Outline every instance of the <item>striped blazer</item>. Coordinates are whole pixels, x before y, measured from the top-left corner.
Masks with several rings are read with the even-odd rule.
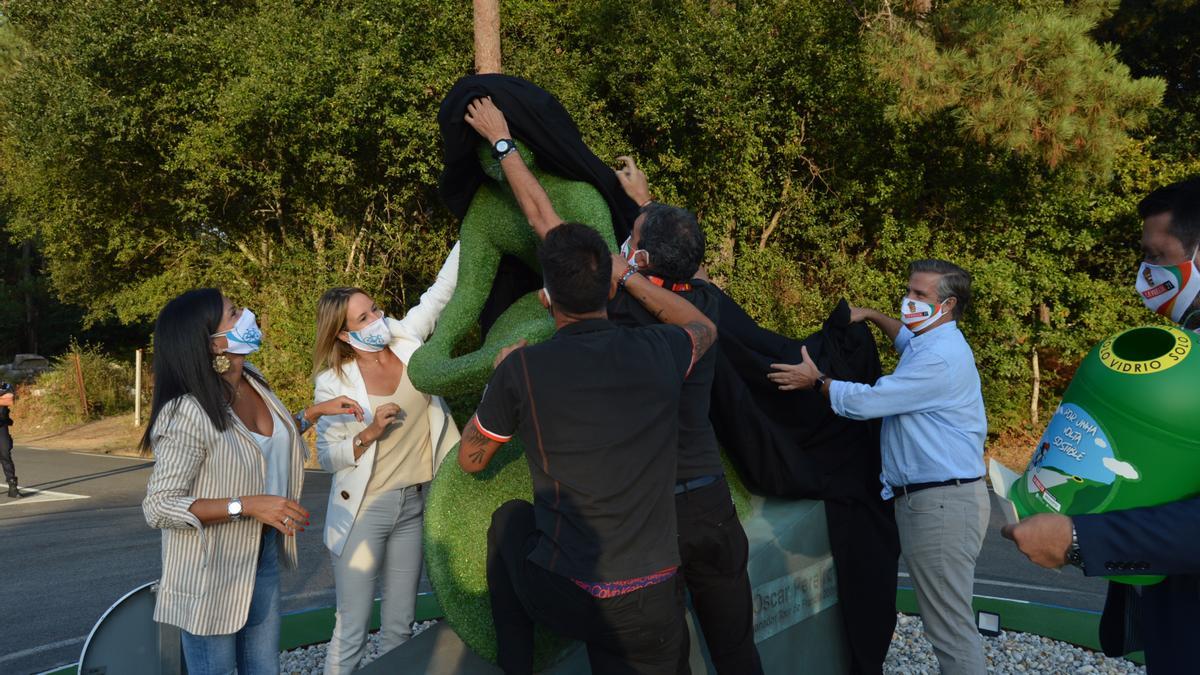
[[[151,432],[151,444],[156,460],[142,505],[147,524],[162,531],[162,570],[154,615],[155,621],[175,625],[195,635],[218,635],[235,633],[245,625],[253,591],[263,525],[252,517],[204,526],[188,509],[197,498],[220,499],[263,494],[266,469],[261,449],[241,420],[229,410],[231,424],[223,433],[217,430],[194,397],[186,394],[166,404]],[[288,422],[292,452],[287,498],[298,501],[301,493],[306,449],[294,424]],[[292,419],[289,412],[270,390],[252,378],[246,378],[268,405],[284,422]],[[280,560],[285,567],[295,568],[297,560],[296,538],[280,536]]]

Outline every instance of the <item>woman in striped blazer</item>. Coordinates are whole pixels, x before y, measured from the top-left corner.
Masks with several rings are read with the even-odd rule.
[[[309,514],[300,504],[305,450],[300,435],[313,420],[332,411],[362,416],[360,407],[345,396],[310,407],[293,416],[275,396],[259,372],[244,360],[261,344],[261,335],[251,311],[237,308],[216,289],[198,289],[177,296],[162,309],[155,326],[154,393],[149,426],[142,440],[143,451],[153,451],[156,461],[142,506],[148,525],[162,530],[162,569],[154,620],[180,627],[187,670],[192,675],[237,673],[251,675],[279,673],[279,564],[296,567],[296,532],[304,530]]]

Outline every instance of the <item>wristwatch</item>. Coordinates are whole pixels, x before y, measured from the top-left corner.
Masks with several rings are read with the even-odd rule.
[[[515,142],[511,139],[500,139],[493,144],[492,153],[493,157],[498,161],[502,161],[507,155],[516,150]]]
[[[1072,541],[1070,547],[1068,548],[1066,557],[1068,563],[1080,569],[1084,569],[1084,562],[1082,557],[1074,524],[1072,522]]]
[[[370,444],[364,443],[361,439],[359,435],[355,435],[353,438],[353,444],[355,448],[363,448]]]
[[[243,514],[243,506],[240,497],[236,497],[229,500],[227,504],[227,513],[231,521],[239,521]]]
[[[819,375],[814,381],[813,385],[813,389],[818,392],[821,392],[828,378],[826,375]]]

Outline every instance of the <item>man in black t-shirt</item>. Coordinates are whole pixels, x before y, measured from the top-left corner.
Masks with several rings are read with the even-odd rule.
[[[548,343],[504,349],[477,412],[465,427],[457,460],[466,471],[482,471],[501,444],[520,434],[534,485],[534,504],[511,500],[495,511],[489,532],[487,576],[498,645],[498,662],[507,674],[531,672],[534,621],[586,643],[593,672],[687,673],[688,665],[674,502],[677,438],[677,420],[683,380],[715,340],[715,325],[688,302],[650,282],[618,256],[611,256],[599,233],[581,224],[562,224],[543,190],[510,145],[502,115],[485,99],[470,104],[467,121],[496,148],[506,178],[531,225],[544,241],[538,253],[545,284],[541,297],[559,329]],[[615,283],[664,322],[644,328],[620,328],[608,321],[605,308]]]
[[[717,438],[709,418],[717,349],[711,349],[699,360],[684,383],[679,412],[678,462],[674,487],[682,574],[717,673],[747,675],[763,672],[754,639],[752,594],[747,569],[749,543],[737,515],[725,477]],[[704,258],[705,240],[695,216],[685,209],[651,201],[645,174],[628,157],[621,157],[626,166],[616,173],[627,193],[642,209],[620,253],[654,284],[674,292],[702,311],[715,324],[719,322],[720,297],[710,284],[695,277]],[[646,326],[658,324],[658,318],[624,292],[619,292],[608,304],[609,319],[620,326]]]

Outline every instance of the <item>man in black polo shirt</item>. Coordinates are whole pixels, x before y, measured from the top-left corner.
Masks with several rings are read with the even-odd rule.
[[[505,175],[531,225],[545,240],[538,254],[546,284],[542,297],[559,330],[549,342],[503,354],[476,414],[465,428],[458,459],[465,471],[482,471],[500,445],[516,433],[521,434],[534,485],[534,506],[522,501],[507,502],[495,512],[489,534],[488,579],[501,666],[507,674],[531,672],[534,620],[586,643],[593,672],[686,673],[688,668],[674,501],[678,416],[683,380],[715,339],[715,325],[684,299],[649,282],[617,256],[611,256],[599,234],[583,225],[560,223],[545,193],[519,158],[510,159],[500,152]],[[619,328],[607,320],[605,308],[614,281],[665,323],[642,328]],[[466,119],[494,145],[507,139],[502,117],[490,103],[476,101]]]
[[[684,384],[680,406],[675,498],[682,574],[717,673],[747,675],[763,672],[754,639],[752,594],[747,569],[749,547],[747,537],[738,519],[725,477],[717,438],[709,418],[717,349],[711,349],[698,361]],[[620,253],[656,286],[673,291],[703,312],[716,325],[719,321],[720,298],[710,284],[696,276],[705,254],[704,235],[694,215],[685,209],[651,201],[647,179],[631,157],[621,157],[626,166],[616,173],[628,196],[642,208]],[[608,305],[609,320],[620,326],[645,326],[659,323],[656,317],[626,292],[618,292]]]

